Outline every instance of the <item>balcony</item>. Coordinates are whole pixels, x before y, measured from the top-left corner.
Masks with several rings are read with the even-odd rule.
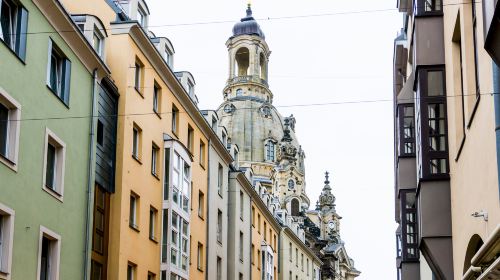
[[[245,76],[238,76],[228,79],[227,84],[230,85],[238,84],[243,83],[255,83],[262,84],[267,87],[268,87],[268,85],[267,81],[261,78],[259,77],[261,76],[251,75],[247,75]]]

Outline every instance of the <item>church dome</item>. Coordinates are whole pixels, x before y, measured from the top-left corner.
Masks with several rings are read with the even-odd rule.
[[[252,11],[250,5],[248,5],[248,7],[246,11],[246,17],[242,18],[240,22],[236,23],[233,28],[233,37],[235,37],[241,35],[256,35],[264,39],[265,39],[265,36],[259,25],[252,15]]]

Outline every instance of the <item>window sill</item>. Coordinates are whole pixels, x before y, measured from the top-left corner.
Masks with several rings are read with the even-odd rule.
[[[55,198],[61,202],[63,202],[63,195],[58,192],[57,191],[50,188],[44,185],[43,184],[42,189]]]
[[[134,87],[135,91],[142,97],[143,100],[144,98],[144,96],[142,92],[135,86]]]
[[[204,164],[200,163],[200,165],[199,163],[200,167],[204,170],[206,170],[206,168]]]
[[[467,129],[471,129],[470,128],[474,119],[475,115],[477,111],[480,100],[480,95],[477,95],[473,109],[468,121],[467,125]]]
[[[139,233],[140,231],[138,226],[134,224],[130,224],[129,222],[129,227],[135,231]]]
[[[132,158],[136,161],[141,165],[142,165],[142,160],[141,162],[140,158],[136,157],[138,156],[132,155]]]
[[[157,179],[159,182],[161,180],[158,174],[151,172],[153,173],[151,173],[153,177]]]
[[[26,65],[26,62],[21,59],[15,51],[10,48],[10,46],[5,43],[4,40],[0,39],[0,43],[1,41],[5,47],[24,65]]]
[[[68,104],[58,95],[56,91],[52,89],[49,85],[46,84],[47,89],[66,107],[68,108],[66,109],[70,109],[69,104]]]
[[[197,270],[201,272],[205,272],[204,271],[202,268],[198,267],[197,266]]]
[[[153,111],[157,116],[159,119],[162,119],[161,115],[158,111],[154,110]]]
[[[176,139],[179,140],[179,138],[177,134],[177,131],[172,130],[171,133],[172,131],[173,137],[174,135]]]
[[[198,216],[203,222],[205,220],[203,216],[198,214]]]
[[[158,244],[158,240],[154,237],[151,237],[150,235],[149,240],[155,243],[156,244]]]
[[[6,157],[4,155],[0,154],[0,162],[1,162],[11,169],[15,172],[17,172],[17,164]]]
[[[219,191],[218,194],[221,199],[223,199],[223,197],[221,193]]]

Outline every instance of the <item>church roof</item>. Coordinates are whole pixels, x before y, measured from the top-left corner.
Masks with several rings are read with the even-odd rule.
[[[247,10],[246,11],[246,17],[242,18],[239,22],[234,25],[233,30],[233,37],[241,35],[256,35],[262,38],[263,39],[265,39],[265,36],[259,25],[252,15],[252,11],[249,3]]]

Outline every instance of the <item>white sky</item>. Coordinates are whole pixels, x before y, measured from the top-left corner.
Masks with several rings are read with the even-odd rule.
[[[392,102],[376,102],[280,108],[280,105],[382,100],[392,99],[392,61],[393,41],[402,24],[402,17],[395,9],[396,0],[288,0],[253,0],[252,4],[253,14],[256,19],[290,16],[390,9],[395,10],[315,17],[274,20],[259,20],[269,46],[272,51],[269,64],[269,85],[274,94],[274,104],[284,117],[293,113],[297,120],[296,131],[299,140],[306,153],[306,188],[313,208],[323,186],[325,169],[331,172],[333,190],[337,198],[337,211],[342,216],[341,233],[349,255],[355,260],[356,267],[363,272],[358,279],[396,279],[395,260],[395,234],[393,186],[393,141]],[[194,75],[196,82],[196,93],[200,101],[200,109],[216,109],[222,101],[222,91],[228,75],[228,60],[225,43],[231,34],[232,26],[244,16],[247,0],[218,0],[214,1],[188,0],[177,1],[147,0],[151,13],[150,21],[151,29],[157,36],[167,36],[172,42],[176,52],[174,60],[175,71],[188,70]],[[219,21],[233,20],[233,23],[226,23],[174,26],[163,26],[172,24]]]

